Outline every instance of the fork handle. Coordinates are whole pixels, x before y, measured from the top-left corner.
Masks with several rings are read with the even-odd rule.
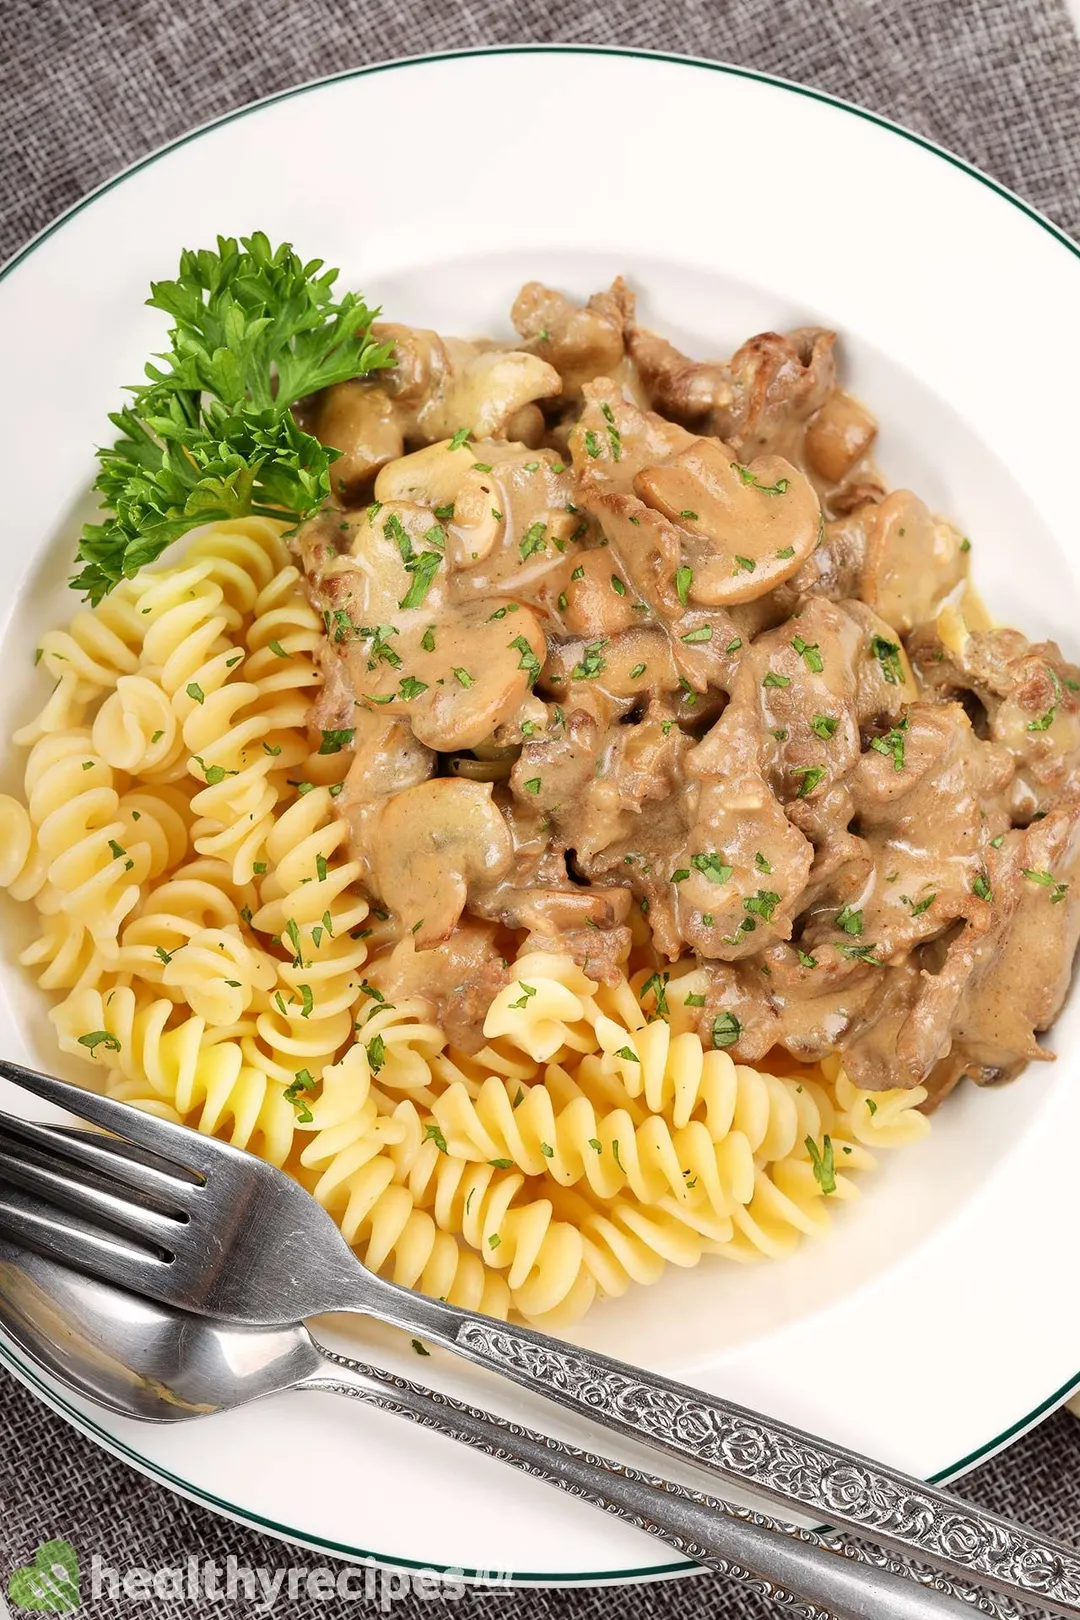
[[[539,1331],[477,1315],[381,1280],[374,1294],[366,1278],[362,1298],[334,1308],[360,1309],[412,1332],[610,1429],[819,1522],[844,1527],[906,1558],[913,1558],[1065,1617],[1080,1618],[1080,1553],[1065,1544],[975,1508],[953,1496],[863,1456],[708,1393],[553,1338]]]
[[[568,1445],[381,1370],[348,1360],[317,1344],[324,1365],[297,1386],[347,1395],[415,1422],[517,1468],[650,1534],[699,1564],[736,1579],[806,1620],[971,1620],[971,1604],[922,1584],[888,1557],[876,1564],[863,1549],[834,1549],[816,1535],[779,1525],[762,1515],[742,1509]]]

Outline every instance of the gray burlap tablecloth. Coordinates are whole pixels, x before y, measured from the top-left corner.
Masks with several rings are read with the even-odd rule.
[[[24,0],[4,0],[0,19],[0,261],[99,182],[148,151],[210,118],[283,87],[381,58],[524,39],[628,45],[714,57],[772,71],[867,105],[949,146],[1005,182],[1075,234],[1080,234],[1080,49],[1061,0],[685,0],[400,0]],[[181,1567],[190,1555],[255,1567],[324,1562],[214,1517],[101,1453],[0,1371],[0,1585],[49,1538],[65,1537],[87,1563],[95,1552],[113,1569]],[[962,1492],[974,1501],[1071,1539],[1080,1539],[1080,1422],[1061,1412],[963,1480]],[[625,1588],[474,1592],[452,1605],[464,1620],[553,1616],[568,1620],[660,1615],[676,1620],[708,1612],[738,1620],[778,1612],[730,1584],[705,1576]],[[248,1599],[87,1599],[82,1611],[96,1619],[142,1612],[167,1619],[262,1612]],[[272,1611],[298,1617],[364,1612],[376,1605],[305,1597],[279,1600]],[[432,1610],[432,1603],[410,1596],[394,1606],[404,1618]]]

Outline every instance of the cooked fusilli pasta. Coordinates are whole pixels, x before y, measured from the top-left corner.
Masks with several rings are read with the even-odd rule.
[[[472,1308],[564,1327],[592,1303],[717,1253],[738,1260],[784,1255],[856,1193],[853,1174],[873,1167],[871,1150],[915,1143],[928,1129],[921,1090],[861,1092],[835,1060],[773,1074],[735,1063],[725,1050],[705,1050],[695,1028],[706,980],[688,961],[598,983],[565,954],[523,954],[487,1010],[479,1052],[451,1045],[421,989],[393,1003],[367,974],[397,940],[385,912],[372,913],[336,802],[351,762],[338,734],[309,730],[309,708],[321,682],[322,625],[305,598],[278,525],[257,519],[214,526],[194,541],[180,565],[121,585],[101,606],[42,638],[40,663],[57,684],[40,713],[17,734],[27,749],[23,798],[0,794],[0,884],[38,923],[19,959],[57,999],[50,1015],[62,1050],[81,1059],[109,1093],[252,1150],[297,1177],[335,1217],[362,1260],[397,1281]]]

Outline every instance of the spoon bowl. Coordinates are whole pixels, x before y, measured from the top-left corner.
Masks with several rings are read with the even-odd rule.
[[[154,1423],[170,1423],[213,1415],[297,1386],[323,1369],[325,1362],[303,1325],[262,1329],[219,1323],[204,1317],[194,1317],[97,1281],[37,1254],[0,1239],[0,1328],[34,1363],[70,1387],[119,1414]]]

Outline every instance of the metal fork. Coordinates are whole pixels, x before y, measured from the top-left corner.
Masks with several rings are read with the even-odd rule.
[[[376,1276],[357,1260],[326,1211],[284,1173],[229,1145],[1,1059],[0,1072],[15,1084],[144,1150],[137,1158],[115,1154],[94,1139],[0,1116],[0,1231],[112,1283],[182,1309],[239,1323],[282,1325],[337,1310],[370,1315],[462,1356],[615,1431],[787,1508],[853,1531],[890,1550],[1065,1616],[1080,1617],[1080,1552],[966,1503],[898,1471],[715,1396],[521,1326],[507,1324],[422,1296]]]

